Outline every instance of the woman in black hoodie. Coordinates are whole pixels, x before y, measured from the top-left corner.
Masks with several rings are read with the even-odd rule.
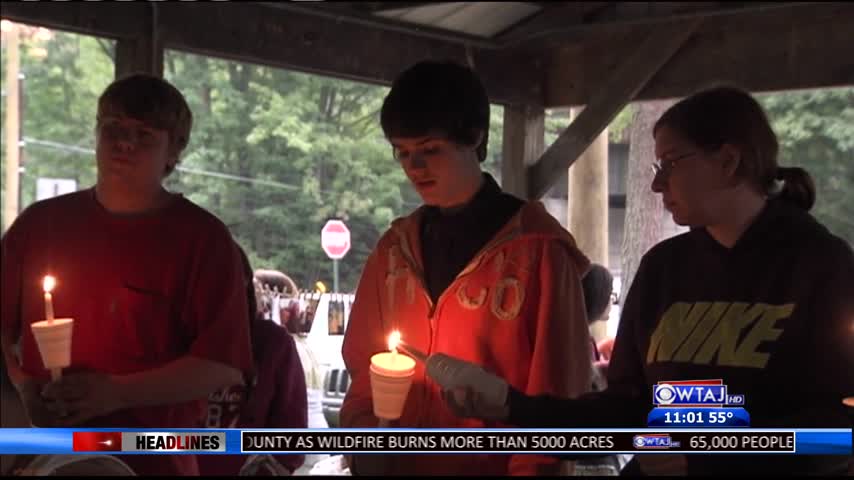
[[[645,427],[652,404],[652,385],[660,381],[723,379],[730,392],[743,393],[753,428],[851,427],[843,398],[854,394],[854,259],[850,245],[832,234],[808,213],[815,200],[814,183],[802,168],[784,168],[777,165],[778,141],[760,105],[748,94],[735,88],[721,87],[700,92],[673,105],[655,124],[656,173],[652,186],[678,224],[691,227],[691,231],[659,243],[644,256],[624,306],[609,371],[607,390],[569,400],[525,396],[493,375],[467,363],[452,360],[441,368],[428,369],[439,383],[455,394],[447,396],[449,403],[460,415],[504,420],[519,427],[584,428]],[[687,455],[687,474],[841,474],[847,472],[849,456]]]

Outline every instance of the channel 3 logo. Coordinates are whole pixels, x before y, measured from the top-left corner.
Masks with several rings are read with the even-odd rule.
[[[699,380],[697,381],[679,381],[661,382],[653,386],[653,403],[658,406],[701,406],[706,407],[727,405],[732,406],[743,406],[746,398],[741,394],[735,394],[731,395],[727,393],[727,387],[722,380]]]
[[[662,449],[677,448],[681,446],[680,442],[672,440],[669,434],[644,434],[642,435],[637,435],[633,437],[633,444],[636,449]]]

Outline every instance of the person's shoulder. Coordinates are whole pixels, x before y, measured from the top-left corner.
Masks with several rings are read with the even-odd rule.
[[[698,248],[702,249],[703,237],[703,229],[693,229],[665,239],[652,246],[641,256],[641,260],[638,266],[638,273],[651,274],[655,276],[664,271],[669,271],[673,264],[679,264],[687,259],[697,255]]]
[[[285,354],[292,350],[296,353],[296,343],[292,336],[288,333],[286,329],[272,321],[268,320],[259,320],[254,323],[253,334],[257,339],[269,346],[269,350]]]
[[[403,239],[407,239],[414,235],[418,235],[421,222],[424,216],[428,211],[430,207],[423,205],[413,211],[397,218],[392,221],[389,228],[381,235],[375,247],[375,250],[384,250],[389,248],[394,245],[399,245]]]
[[[702,235],[699,229],[695,230],[691,230],[673,236],[663,240],[652,246],[642,257],[648,258],[650,262],[661,260],[666,257],[670,257],[679,252],[691,247],[697,240],[695,237]]]
[[[773,241],[765,241],[777,249],[787,249],[797,255],[804,255],[810,258],[823,259],[830,264],[843,259],[850,259],[852,255],[852,244],[833,233],[809,212],[796,206],[781,200],[776,200],[773,205],[776,214],[766,233],[766,238],[773,238]]]
[[[295,345],[295,341],[285,328],[269,320],[261,320],[256,322],[256,328],[258,333],[264,338],[273,340],[277,343],[283,343],[293,345]]]
[[[86,211],[87,203],[91,201],[91,190],[82,190],[34,202],[26,207],[16,218],[12,226],[9,231],[13,235],[17,232],[26,231],[30,228],[36,228],[43,222],[59,218],[66,218]]]
[[[524,203],[514,217],[500,234],[516,239],[508,244],[508,248],[518,248],[521,243],[525,249],[544,252],[550,248],[567,256],[578,270],[583,274],[587,271],[590,261],[578,247],[575,238],[548,212],[540,201],[529,201]]]
[[[78,210],[84,207],[89,203],[93,201],[91,189],[86,189],[65,194],[50,198],[37,201],[25,208],[19,216],[20,218],[35,217],[48,213],[64,212]]]
[[[228,228],[221,219],[211,212],[204,208],[196,204],[182,195],[176,193],[175,203],[172,208],[179,213],[174,218],[183,225],[191,228],[207,235],[214,234],[226,234],[230,237],[230,233]]]
[[[796,251],[815,260],[820,264],[832,269],[842,266],[850,267],[854,259],[854,249],[849,242],[834,234],[825,226],[810,215],[808,221],[800,222],[798,233],[793,234],[793,245]]]

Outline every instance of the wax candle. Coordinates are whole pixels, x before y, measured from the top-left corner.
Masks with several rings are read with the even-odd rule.
[[[400,342],[401,335],[400,335],[399,331],[395,330],[390,334],[388,342],[389,349],[391,353],[391,364],[394,365],[396,361],[397,357],[397,347]]]
[[[56,282],[55,277],[48,275],[44,277],[43,284],[44,293],[45,309],[46,318],[49,324],[52,324],[54,319],[54,313],[52,301],[52,296],[51,292],[55,286]]]

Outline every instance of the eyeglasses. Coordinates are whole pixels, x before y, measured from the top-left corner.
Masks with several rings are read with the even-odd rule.
[[[697,154],[699,152],[691,152],[667,159],[659,159],[653,162],[651,166],[654,174],[656,176],[660,174],[665,175],[669,175],[671,171],[675,168],[678,162],[683,159]]]

